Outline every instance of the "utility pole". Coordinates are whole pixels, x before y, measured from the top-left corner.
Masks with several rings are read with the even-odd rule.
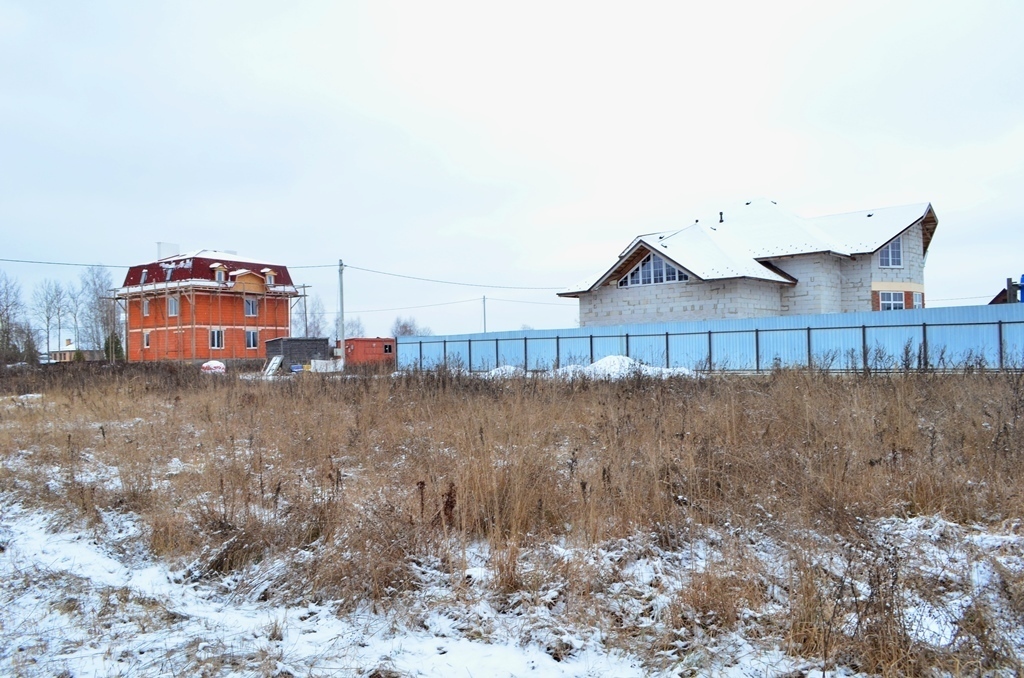
[[[345,344],[344,321],[344,303],[343,276],[344,266],[343,261],[339,259],[338,269],[339,283],[339,297],[338,308],[337,331],[339,346],[342,350],[342,356],[344,356]]]
[[[486,333],[487,331],[487,321],[486,298],[485,294],[482,299],[483,303],[483,332]]]

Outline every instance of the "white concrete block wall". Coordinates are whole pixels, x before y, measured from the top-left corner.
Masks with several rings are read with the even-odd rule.
[[[623,288],[607,286],[580,298],[580,326],[591,326],[681,320],[721,319],[780,315],[779,284],[766,281],[739,279],[702,282],[690,281]]]
[[[840,258],[827,253],[818,253],[780,258],[771,260],[773,264],[798,280],[798,285],[783,287],[781,291],[781,315],[816,314],[838,312],[841,302]]]
[[[902,248],[903,266],[898,268],[882,268],[879,264],[879,253],[858,255],[853,258],[841,261],[842,293],[841,306],[842,312],[859,312],[872,310],[871,299],[871,282],[924,284],[924,260],[923,231],[921,225],[916,225],[902,234]]]

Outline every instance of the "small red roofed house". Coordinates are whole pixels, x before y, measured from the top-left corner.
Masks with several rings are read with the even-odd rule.
[[[298,293],[285,266],[257,261],[231,253],[208,250],[170,256],[130,268],[116,297],[124,300],[126,310],[127,340],[126,354],[129,362],[172,360],[209,360],[262,359],[266,357],[265,341],[290,335],[290,303]]]

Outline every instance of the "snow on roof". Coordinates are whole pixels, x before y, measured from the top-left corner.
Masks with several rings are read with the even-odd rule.
[[[158,262],[168,262],[181,260],[198,258],[203,259],[211,259],[217,262],[243,262],[249,264],[259,264],[265,266],[274,265],[271,263],[248,257],[222,251],[202,249],[170,256],[158,260]]]
[[[788,256],[821,252],[849,255],[875,251],[919,220],[933,213],[927,203],[814,218],[803,218],[781,209],[774,201],[759,199],[736,205],[677,230],[651,233],[636,237],[620,255],[618,261],[603,273],[584,280],[559,294],[568,295],[588,291],[608,280],[614,274],[619,277],[627,272],[621,269],[641,246],[658,253],[702,280],[709,280],[745,277],[783,283],[794,282],[760,261]]]
[[[703,280],[748,277],[786,283],[791,282],[758,263],[751,255],[749,247],[725,228],[707,227],[698,222],[686,228],[666,234],[641,237],[640,241],[650,249],[667,257]]]
[[[850,254],[874,252],[919,220],[932,212],[930,203],[919,203],[910,205],[823,216],[808,220],[831,240],[835,246]]]

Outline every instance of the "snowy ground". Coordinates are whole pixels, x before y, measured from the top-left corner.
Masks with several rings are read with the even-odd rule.
[[[25,507],[12,493],[0,491],[0,675],[41,676],[403,676],[740,676],[857,675],[841,662],[823,672],[823,660],[787,653],[784,638],[793,550],[775,542],[772,531],[720,533],[708,528],[674,550],[659,546],[651,534],[583,549],[551,543],[520,555],[521,571],[564,569],[603,580],[593,599],[594,607],[636,630],[638,647],[624,650],[608,641],[600,616],[574,615],[565,610],[558,577],[545,574],[545,585],[528,595],[496,596],[493,579],[496,566],[484,545],[468,546],[458,572],[425,558],[417,566],[420,586],[389,611],[362,606],[355,613],[334,601],[281,604],[263,595],[269,584],[288,577],[289,562],[264,562],[232,574],[195,576],[189,563],[162,562],[147,551],[145,527],[129,510],[106,510],[90,525]],[[911,641],[943,653],[982,653],[1001,660],[987,672],[1009,676],[1020,670],[1024,643],[1024,522],[1008,521],[994,527],[959,525],[935,516],[885,519],[863,527],[866,543],[848,544],[833,535],[801,534],[804,543],[821,546],[806,554],[823,573],[822,597],[847,596],[866,600],[872,595],[870,562],[886,566],[889,553],[902,585],[895,598]],[[739,622],[727,629],[708,623],[674,628],[668,611],[696,573],[732,573],[729,544],[743,543],[753,556],[766,601],[756,609],[740,609]],[[619,357],[584,368],[566,368],[565,377],[620,378],[644,369],[650,377],[666,373]],[[17,406],[36,406],[40,395],[15,398]],[[648,638],[661,638],[656,660],[652,661]],[[488,376],[510,376],[508,367]],[[836,620],[838,633],[847,621]]]
[[[423,587],[413,613],[400,616],[365,611],[341,615],[330,601],[291,607],[260,602],[256,586],[239,587],[238,576],[271,579],[282,564],[268,564],[235,577],[192,581],[186,568],[174,569],[151,558],[139,544],[140,529],[130,513],[104,512],[101,524],[85,530],[61,524],[52,516],[30,511],[0,495],[0,575],[4,583],[0,601],[0,674],[25,676],[290,675],[489,676],[785,675],[820,668],[820,663],[784,654],[773,640],[755,631],[760,615],[749,611],[750,623],[732,632],[702,637],[679,635],[680,652],[669,657],[663,670],[642,667],[639,659],[604,646],[597,628],[566,628],[542,605],[496,609],[486,591],[491,572],[485,550],[468,555],[465,577],[470,587],[456,594],[449,577],[423,566]],[[906,598],[906,616],[916,641],[942,648],[955,647],[964,610],[984,599],[1012,654],[1024,651],[1024,632],[1011,610],[1000,609],[1001,568],[1024,571],[1024,539],[1013,532],[997,534],[964,528],[935,518],[882,521],[876,528],[906,558],[908,571],[934,577],[933,596]],[[712,540],[689,545],[685,553],[654,552],[637,558],[635,545],[626,543],[579,555],[614,560],[633,552],[619,588],[622,615],[637,615],[637,624],[658,624],[657,609],[671,587],[660,581],[719,557]],[[767,542],[758,548],[758,556],[784,571],[786,565]],[[851,675],[841,669],[832,675]]]

